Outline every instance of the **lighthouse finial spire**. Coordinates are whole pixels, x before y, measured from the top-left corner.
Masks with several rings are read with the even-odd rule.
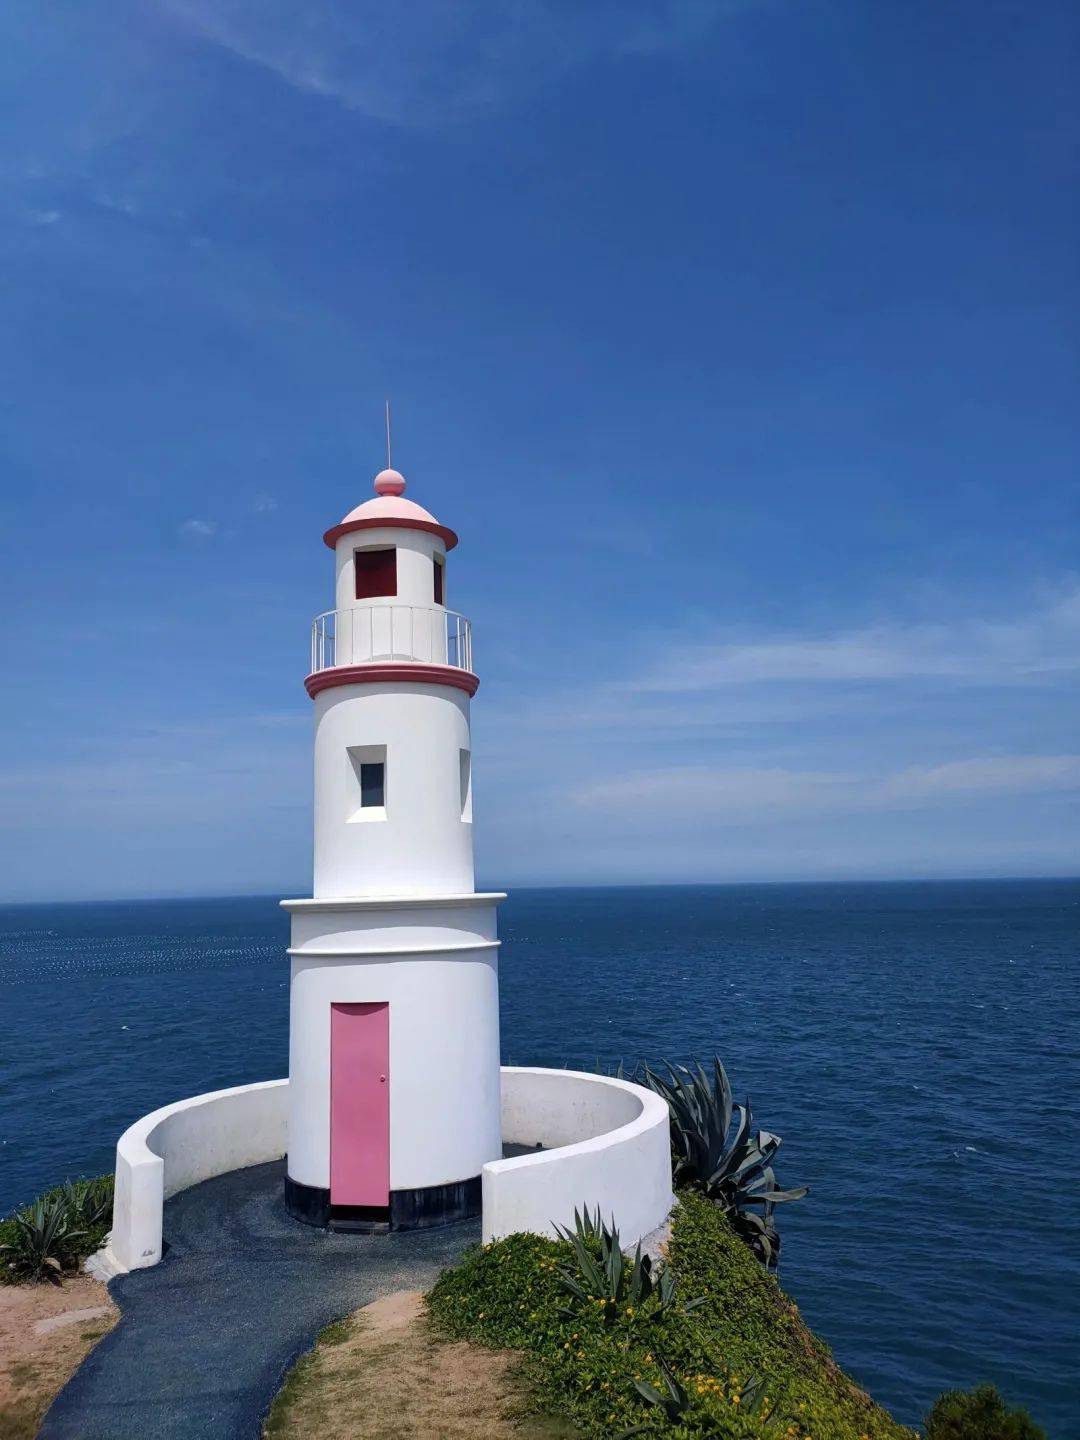
[[[374,489],[379,496],[397,496],[402,494],[406,487],[404,476],[391,467],[391,410],[389,398],[385,402],[385,417],[387,460],[387,467],[376,475],[374,482]]]

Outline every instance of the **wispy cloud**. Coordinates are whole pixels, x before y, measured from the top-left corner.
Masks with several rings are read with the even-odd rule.
[[[218,533],[218,525],[216,521],[197,518],[189,518],[181,523],[177,528],[178,535],[183,539],[200,540],[211,538]]]
[[[758,640],[676,643],[667,654],[621,688],[645,692],[712,691],[734,686],[770,683],[883,682],[924,678],[966,682],[1009,684],[1080,671],[1080,588],[1073,588],[1057,600],[1007,622],[957,619],[931,623],[878,625],[823,635],[796,634]]]
[[[727,821],[785,811],[820,813],[839,809],[857,811],[920,808],[1008,795],[1080,790],[1080,754],[979,757],[927,767],[910,767],[888,774],[804,771],[779,768],[744,768],[700,766],[675,767],[625,774],[580,788],[574,798],[585,809],[617,814],[638,813],[663,818],[663,824],[700,820],[721,825]]]
[[[1018,755],[975,758],[926,767],[910,767],[880,781],[872,790],[872,797],[885,805],[895,800],[901,802],[946,801],[953,797],[973,797],[1013,794],[1072,791],[1080,787],[1080,755]]]
[[[421,0],[406,8],[359,0],[347,6],[316,0],[299,7],[288,0],[163,0],[161,7],[191,31],[249,63],[265,68],[296,89],[330,97],[375,119],[410,127],[469,118],[504,104],[597,57],[649,54],[686,45],[705,33],[725,13],[742,7],[739,0],[595,0],[588,5],[564,6],[545,0],[481,0],[465,6],[449,0]]]
[[[255,498],[252,504],[252,510],[256,513],[270,513],[274,511],[278,508],[278,501],[274,496],[267,494],[259,494]]]

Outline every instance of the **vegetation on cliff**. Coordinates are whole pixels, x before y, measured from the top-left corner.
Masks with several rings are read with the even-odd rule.
[[[15,1283],[25,1280],[59,1280],[64,1274],[77,1270],[81,1263],[102,1245],[112,1223],[113,1176],[70,1181],[46,1192],[28,1205],[0,1220],[0,1283]]]
[[[470,1253],[459,1268],[443,1274],[428,1299],[432,1322],[445,1335],[527,1353],[538,1405],[568,1416],[586,1436],[663,1435],[675,1440],[693,1436],[770,1437],[781,1440],[907,1440],[911,1436],[837,1367],[827,1348],[805,1327],[796,1307],[739,1236],[722,1210],[691,1189],[674,1212],[668,1259],[676,1291],[665,1300],[658,1285],[635,1305],[633,1296],[574,1295],[565,1276],[579,1269],[572,1242],[519,1234]]]

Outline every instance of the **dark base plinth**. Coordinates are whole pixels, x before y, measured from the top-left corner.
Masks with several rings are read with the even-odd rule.
[[[390,1192],[389,1207],[332,1206],[329,1190],[296,1182],[286,1174],[284,1187],[285,1205],[289,1214],[305,1224],[339,1230],[374,1232],[430,1228],[480,1216],[482,1205],[481,1177],[435,1186]]]

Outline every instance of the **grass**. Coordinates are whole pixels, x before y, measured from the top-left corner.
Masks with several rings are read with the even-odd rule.
[[[423,1436],[425,1440],[569,1440],[574,1433],[566,1423],[533,1413],[532,1399],[520,1381],[521,1357],[477,1347],[433,1334],[420,1294],[401,1291],[323,1329],[311,1351],[293,1366],[266,1419],[263,1440],[400,1440],[403,1435]]]
[[[796,1307],[738,1237],[720,1211],[698,1194],[685,1191],[674,1215],[669,1257],[677,1277],[679,1305],[662,1320],[654,1318],[655,1305],[614,1307],[572,1300],[559,1280],[558,1266],[571,1264],[570,1246],[531,1235],[516,1235],[470,1253],[458,1268],[443,1274],[427,1299],[435,1333],[492,1347],[526,1352],[536,1405],[568,1418],[584,1436],[611,1438],[627,1432],[676,1438],[708,1435],[796,1440],[911,1440],[912,1432],[899,1425],[842,1372],[823,1343],[804,1325]],[[639,1380],[670,1399],[663,1366],[686,1392],[685,1404],[673,1419],[644,1400],[635,1385]],[[701,1295],[705,1303],[688,1314],[681,1305]]]
[[[318,1389],[319,1347],[337,1345],[347,1339],[349,1327],[348,1321],[335,1321],[326,1326],[317,1336],[313,1349],[300,1357],[288,1372],[265,1421],[263,1433],[267,1440],[280,1440],[292,1432],[294,1415],[306,1406],[314,1389]]]

